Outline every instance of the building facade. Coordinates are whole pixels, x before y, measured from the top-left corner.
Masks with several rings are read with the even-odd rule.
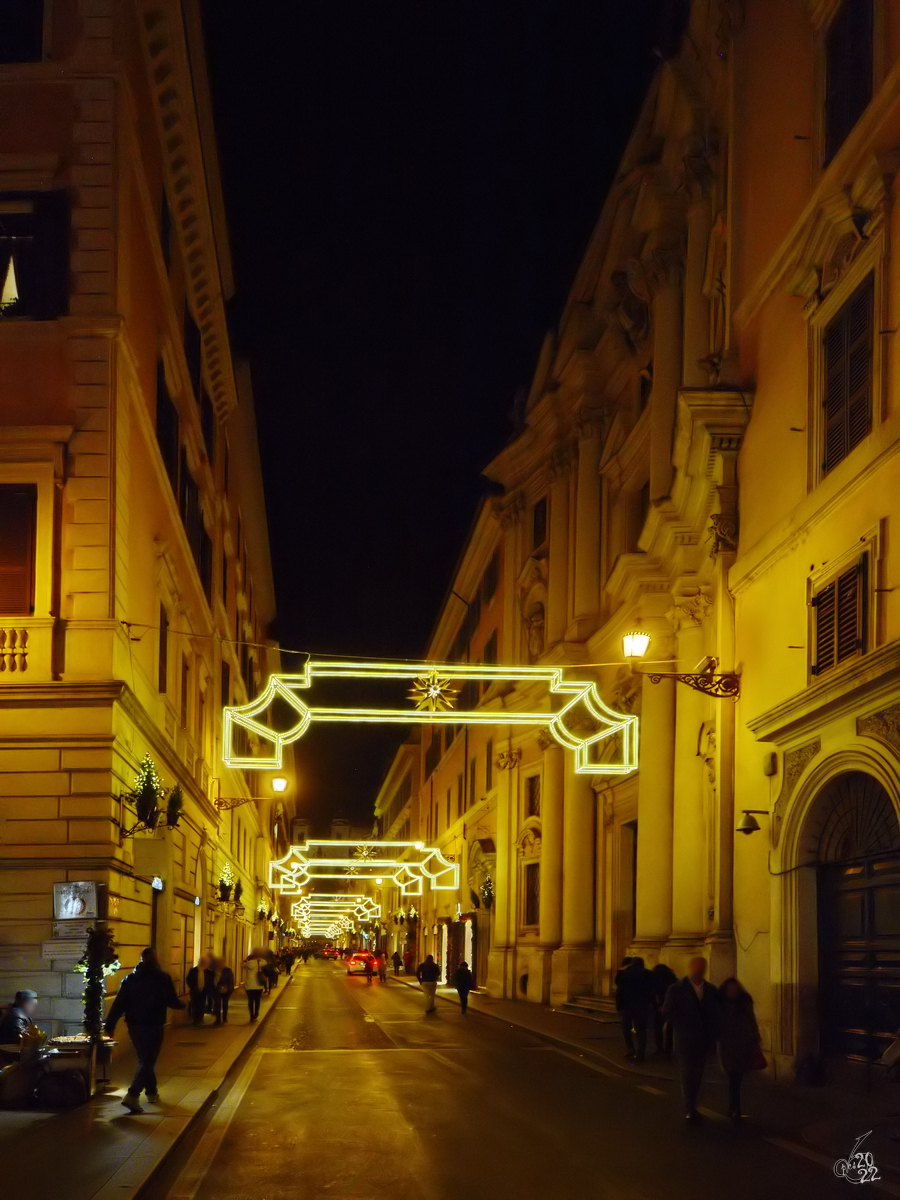
[[[41,994],[40,1022],[59,1033],[79,1027],[81,978],[71,970],[82,947],[72,915],[109,920],[125,971],[149,943],[179,983],[201,954],[214,951],[235,965],[250,943],[270,941],[277,907],[263,886],[269,854],[289,842],[290,795],[221,808],[255,794],[244,775],[220,765],[220,706],[248,695],[278,663],[278,649],[266,638],[274,601],[251,390],[246,369],[231,360],[224,305],[233,290],[197,7],[193,0],[35,0],[16,5],[0,27],[0,466],[0,993],[33,986]],[[146,754],[165,789],[180,785],[183,807],[177,821],[143,832],[129,793]]]
[[[403,747],[410,773],[409,821],[463,865],[460,895],[423,897],[417,954],[460,946],[463,923],[477,930],[478,981],[494,994],[556,1004],[581,996],[608,997],[618,962],[628,952],[682,971],[686,957],[703,953],[717,982],[736,972],[752,993],[775,1071],[786,1075],[810,1052],[871,1059],[900,1023],[900,930],[895,926],[900,873],[900,616],[891,525],[897,506],[896,266],[892,255],[900,78],[900,13],[880,0],[694,0],[686,29],[670,29],[656,74],[557,328],[545,341],[521,425],[487,471],[503,492],[480,511],[427,656],[436,661],[540,662],[595,682],[612,707],[640,717],[640,767],[620,778],[576,776],[567,753],[541,734],[502,728]],[[651,638],[643,661],[625,661],[622,636],[637,629]],[[739,697],[728,696],[718,676],[739,675]],[[388,812],[394,794],[385,784],[377,811]]]

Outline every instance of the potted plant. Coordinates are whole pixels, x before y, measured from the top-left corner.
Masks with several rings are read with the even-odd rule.
[[[221,867],[217,886],[219,900],[224,903],[230,901],[235,882],[235,878],[234,873],[230,865],[226,863]]]

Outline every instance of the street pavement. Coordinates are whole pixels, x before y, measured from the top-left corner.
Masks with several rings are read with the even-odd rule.
[[[397,982],[370,985],[329,962],[296,966],[293,983],[231,1081],[143,1194],[150,1200],[367,1200],[387,1194],[394,1200],[680,1200],[722,1194],[733,1200],[828,1198],[857,1194],[832,1168],[853,1146],[840,1143],[826,1154],[783,1138],[780,1125],[767,1122],[764,1109],[771,1089],[758,1083],[747,1092],[751,1119],[736,1127],[722,1117],[725,1088],[714,1078],[704,1097],[705,1120],[695,1126],[685,1125],[672,1080],[645,1077],[546,1041],[519,1027],[445,1003],[426,1016],[420,993]],[[866,1185],[867,1193],[900,1195],[897,1174]]]

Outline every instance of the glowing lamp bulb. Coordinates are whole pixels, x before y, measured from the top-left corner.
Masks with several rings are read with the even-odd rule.
[[[288,783],[287,779],[283,777],[274,777],[271,782],[272,788],[275,793],[283,793],[286,791]]]
[[[380,885],[383,883],[383,879],[379,877],[375,879],[375,881],[376,885]]]
[[[623,653],[625,658],[630,659],[636,659],[643,658],[647,651],[650,642],[650,638],[649,634],[639,631],[634,631],[624,635],[623,640]]]

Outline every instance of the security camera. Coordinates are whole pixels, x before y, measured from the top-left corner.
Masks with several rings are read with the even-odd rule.
[[[745,811],[736,827],[736,831],[748,835],[759,830],[760,826],[755,817],[749,811]]]

